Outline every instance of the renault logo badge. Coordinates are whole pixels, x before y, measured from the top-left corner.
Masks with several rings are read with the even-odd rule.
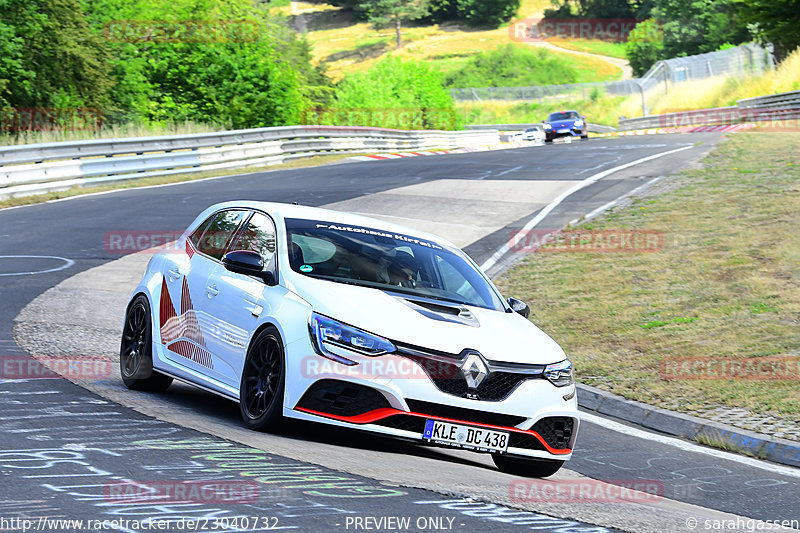
[[[477,389],[485,379],[488,373],[488,369],[487,365],[479,353],[475,352],[469,352],[461,366],[462,373],[463,373],[467,384],[470,389]]]

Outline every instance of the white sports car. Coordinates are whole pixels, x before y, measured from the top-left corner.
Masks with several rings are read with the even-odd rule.
[[[573,367],[561,348],[527,319],[529,307],[515,298],[505,299],[462,250],[435,236],[373,219],[316,208],[259,202],[231,202],[213,206],[203,211],[175,245],[154,255],[128,306],[121,345],[120,362],[122,379],[130,389],[163,390],[176,378],[238,402],[245,425],[258,430],[277,430],[283,417],[315,421],[438,445],[491,453],[500,471],[537,477],[552,475],[570,458],[579,423]]]

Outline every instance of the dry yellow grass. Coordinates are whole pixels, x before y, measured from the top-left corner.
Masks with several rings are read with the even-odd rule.
[[[519,18],[538,18],[543,16],[544,9],[553,7],[550,0],[522,0],[520,3],[520,8],[518,12]]]
[[[454,24],[425,26],[411,24],[403,29],[403,47],[395,49],[395,34],[393,29],[375,30],[367,22],[310,31],[308,37],[313,47],[314,62],[325,63],[331,78],[338,81],[347,73],[366,70],[377,61],[389,55],[436,64],[437,69],[444,72],[455,69],[467,62],[470,56],[513,42],[507,26],[490,30],[478,30]],[[621,70],[613,65],[590,57],[579,57],[569,54],[558,54],[566,62],[574,65],[584,78],[615,79],[621,77]],[[537,17],[545,7],[549,7],[549,0],[530,0],[523,3],[519,18]],[[319,11],[331,11],[329,4],[312,4],[319,7]]]
[[[789,56],[775,69],[760,76],[752,77],[718,77],[688,82],[678,85],[670,86],[666,95],[661,87],[655,88],[648,96],[648,103],[652,114],[678,111],[735,105],[738,100],[746,98],[796,90],[800,89],[800,48]]]

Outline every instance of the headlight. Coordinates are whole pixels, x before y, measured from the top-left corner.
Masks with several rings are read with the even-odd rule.
[[[544,125],[544,129],[548,130],[551,129],[552,129],[552,125],[547,123],[545,124]]]
[[[558,387],[566,386],[574,383],[574,375],[572,362],[567,359],[560,362],[547,365],[544,371],[544,376],[553,384]]]
[[[583,126],[584,124],[583,120],[578,120],[574,122],[574,127],[578,127],[578,128]]]
[[[318,352],[323,356],[344,364],[351,365],[355,363],[338,354],[352,352],[368,356],[378,356],[393,352],[397,349],[391,342],[384,338],[359,329],[322,315],[316,313],[312,313],[310,324],[312,339]]]

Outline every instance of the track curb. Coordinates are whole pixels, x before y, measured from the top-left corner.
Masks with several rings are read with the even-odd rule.
[[[582,409],[629,422],[644,428],[702,443],[712,443],[719,447],[789,466],[800,467],[800,443],[766,435],[689,415],[675,412],[625,398],[591,386],[578,383],[578,404]]]

